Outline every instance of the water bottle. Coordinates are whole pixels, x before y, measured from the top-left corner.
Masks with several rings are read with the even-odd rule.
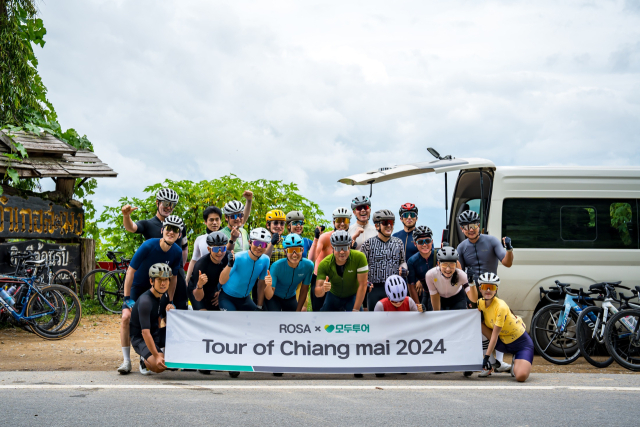
[[[11,295],[8,294],[4,289],[0,288],[0,296],[7,304],[13,308],[15,304],[15,302]]]
[[[190,299],[188,302],[188,310],[193,310],[193,308]]]
[[[7,292],[10,296],[13,296],[17,290],[17,286],[15,285],[11,286]]]

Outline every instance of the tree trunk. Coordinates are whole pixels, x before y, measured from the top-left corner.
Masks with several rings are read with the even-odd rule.
[[[96,267],[95,252],[95,241],[92,239],[80,238],[80,256],[81,260],[80,265],[80,276],[78,279],[80,283],[85,276]],[[94,296],[94,291],[95,287],[94,280],[95,274],[85,283],[83,291],[84,295],[89,295],[92,299]]]

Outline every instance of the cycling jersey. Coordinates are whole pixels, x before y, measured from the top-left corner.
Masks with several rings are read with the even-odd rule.
[[[418,311],[417,305],[412,298],[406,297],[400,307],[395,307],[388,298],[381,299],[375,306],[374,311]]]
[[[137,288],[140,294],[140,289],[145,290],[150,289],[149,270],[152,265],[158,263],[166,263],[172,270],[172,275],[177,276],[180,270],[180,264],[182,257],[182,252],[177,244],[173,244],[166,253],[161,247],[160,244],[161,239],[155,238],[146,241],[138,248],[130,262],[130,267],[136,270],[131,288]]]
[[[521,318],[514,315],[504,301],[494,296],[493,301],[489,307],[485,307],[486,301],[482,298],[478,299],[478,308],[483,314],[485,325],[492,330],[495,326],[502,327],[499,336],[500,340],[506,344],[510,344],[522,336],[526,330],[525,326]]]
[[[396,237],[391,237],[386,243],[377,236],[368,240],[362,245],[361,252],[366,256],[369,267],[369,273],[368,280],[373,283],[384,283],[389,276],[399,274],[399,268],[401,264],[405,263],[405,255],[403,242]]]
[[[233,252],[238,253],[244,251],[248,251],[250,247],[249,239],[247,232],[244,228],[239,228],[240,234],[235,242]],[[231,229],[227,226],[220,230],[220,231],[224,233],[227,238],[232,239],[231,234]]]
[[[355,295],[359,287],[357,276],[359,274],[368,272],[369,267],[365,255],[357,250],[350,250],[346,263],[338,268],[335,261],[335,255],[331,254],[321,261],[318,267],[318,272],[317,276],[320,280],[324,280],[328,276],[332,286],[330,292],[334,295],[340,298],[346,298]],[[342,270],[342,274],[338,274],[338,269]]]
[[[280,298],[287,299],[295,297],[298,284],[306,285],[310,285],[314,267],[313,263],[309,260],[303,258],[295,269],[288,265],[288,259],[282,259],[277,261],[271,265],[270,272],[272,279],[272,287],[276,289],[274,295]]]
[[[369,239],[377,236],[378,233],[375,227],[371,221],[367,221],[369,222],[364,226],[364,232],[356,238],[356,250],[361,250],[362,245]],[[356,221],[350,225],[349,230],[349,235],[354,236],[360,226]]]
[[[227,295],[236,298],[244,298],[248,296],[257,280],[263,280],[266,276],[269,266],[269,257],[263,253],[256,261],[250,258],[250,251],[244,251],[235,255],[235,262],[231,270],[227,283],[221,284],[224,291]]]
[[[398,238],[403,242],[404,246],[406,259],[411,258],[414,254],[418,253],[418,249],[413,239],[413,230],[409,232],[402,230],[392,235]]]
[[[308,258],[308,253],[312,245],[313,241],[307,238],[302,237],[303,243],[303,258]]]
[[[157,216],[153,216],[155,217],[145,220],[141,220],[136,222],[137,229],[135,233],[143,235],[145,241],[150,239],[157,238],[162,238],[162,231],[163,223]],[[182,249],[188,246],[188,240],[183,230],[182,236],[175,242]]]
[[[193,292],[196,288],[200,273],[207,275],[208,282],[203,285],[204,298],[200,301],[194,301],[198,304],[194,304],[194,309],[200,309],[215,310],[218,308],[213,306],[211,302],[215,295],[215,293],[219,291],[219,278],[222,271],[227,265],[228,261],[228,254],[225,254],[220,263],[216,264],[211,260],[211,256],[208,254],[198,260],[194,266],[193,273],[190,279],[189,288],[189,295],[193,297]]]
[[[503,248],[500,239],[490,235],[480,234],[478,241],[474,244],[467,239],[460,243],[457,248],[459,255],[459,261],[463,270],[469,268],[472,273],[476,277],[485,272],[490,272],[497,274],[498,263],[503,260],[506,255],[506,249]]]
[[[272,264],[279,260],[284,259],[286,259],[286,252],[283,246],[283,237],[281,236],[278,242],[274,245],[273,244],[273,249],[270,258],[270,263]]]
[[[152,293],[151,288],[140,296],[133,307],[130,320],[130,338],[143,338],[142,333],[143,330],[148,329],[154,339],[157,337],[160,329],[158,319],[164,314],[164,310],[161,311],[160,297],[157,297]]]
[[[194,243],[193,251],[192,255],[191,262],[195,262],[209,253],[207,249],[208,247],[206,240],[208,234],[204,234],[197,237]]]
[[[468,283],[468,278],[464,271],[456,269],[458,276],[457,283],[453,284],[451,282],[451,278],[446,278],[442,273],[439,267],[435,267],[427,272],[425,279],[428,288],[431,295],[439,294],[443,298],[449,298],[459,293],[463,288],[462,286]],[[466,293],[470,292],[470,287],[466,289]]]
[[[427,272],[437,265],[436,252],[434,249],[426,259],[419,253],[415,254],[407,260],[408,277],[407,284],[415,284],[419,281],[423,283],[423,288],[426,289],[426,283],[425,278]]]

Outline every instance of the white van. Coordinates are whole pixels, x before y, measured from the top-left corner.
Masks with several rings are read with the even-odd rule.
[[[553,286],[555,279],[581,288],[602,281],[622,281],[622,285],[632,288],[640,283],[640,260],[638,206],[640,202],[640,167],[496,167],[491,161],[483,159],[442,159],[387,168],[343,178],[340,182],[350,185],[365,185],[417,174],[459,171],[452,200],[448,230],[443,231],[443,240],[455,247],[465,238],[457,223],[457,215],[468,208],[481,214],[483,232],[499,237],[510,236],[514,247],[514,263],[510,269],[499,265],[498,273],[502,282],[498,293],[517,314],[521,315],[528,326],[534,313],[541,307],[539,288]]]

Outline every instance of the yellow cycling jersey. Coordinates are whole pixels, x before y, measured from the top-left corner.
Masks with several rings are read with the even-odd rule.
[[[525,326],[521,318],[514,315],[504,301],[494,296],[493,301],[489,307],[485,307],[485,299],[478,299],[478,309],[483,312],[485,325],[492,330],[495,326],[502,327],[499,336],[500,340],[506,344],[511,343],[522,336],[526,330]]]

